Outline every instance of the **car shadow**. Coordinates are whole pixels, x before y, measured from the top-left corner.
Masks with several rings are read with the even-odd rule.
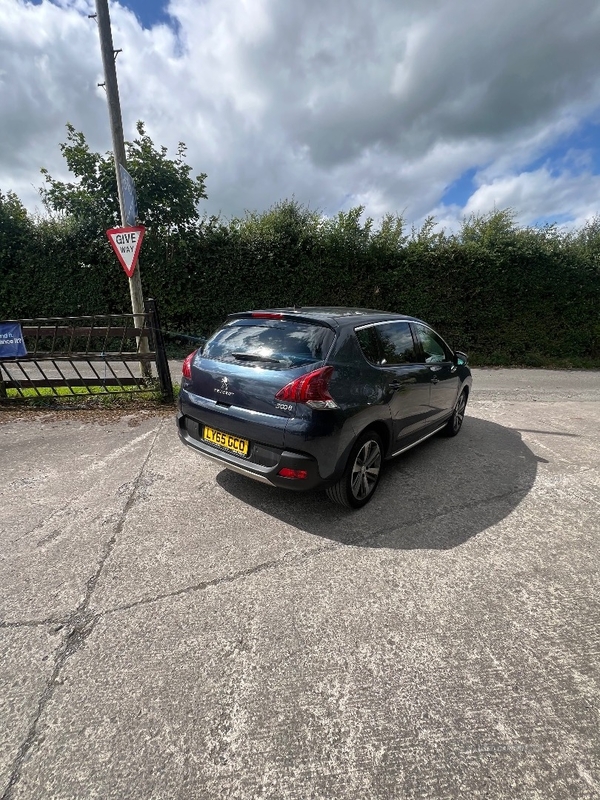
[[[460,435],[453,439],[434,437],[386,465],[376,494],[371,502],[358,511],[348,511],[329,502],[323,493],[301,493],[272,488],[227,470],[218,473],[217,481],[224,490],[240,500],[290,525],[326,539],[353,546],[400,549],[449,549],[457,546],[502,520],[516,508],[533,486],[540,460],[527,446],[518,431],[494,423],[467,416]]]

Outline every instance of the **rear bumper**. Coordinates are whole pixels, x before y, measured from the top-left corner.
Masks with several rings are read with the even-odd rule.
[[[248,458],[236,455],[202,440],[202,423],[180,412],[177,417],[179,437],[183,443],[193,448],[197,453],[227,469],[234,471],[260,482],[282,488],[298,491],[304,491],[319,488],[323,488],[327,485],[320,476],[316,459],[312,455],[265,446],[252,441]],[[305,471],[308,475],[302,479],[293,479],[280,476],[279,471],[285,468]]]

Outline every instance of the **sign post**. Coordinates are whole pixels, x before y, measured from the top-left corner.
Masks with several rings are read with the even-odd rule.
[[[96,18],[99,28],[101,52],[103,65],[114,156],[116,177],[122,225],[126,226],[137,223],[137,211],[135,207],[135,194],[132,190],[133,182],[126,170],[126,157],[115,61],[117,51],[114,50],[111,27],[108,0],[96,0]],[[144,329],[145,312],[139,268],[129,278],[129,284],[135,328]],[[148,337],[142,335],[138,342],[139,353],[149,353]],[[140,371],[143,377],[151,377],[150,364],[141,360]],[[136,217],[132,218],[133,213]]]

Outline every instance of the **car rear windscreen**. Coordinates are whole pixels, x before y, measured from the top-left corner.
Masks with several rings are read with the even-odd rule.
[[[210,359],[270,369],[286,369],[322,361],[326,358],[334,338],[334,333],[330,328],[317,324],[283,320],[259,320],[253,318],[233,320],[222,327],[208,340],[202,352],[202,356]]]

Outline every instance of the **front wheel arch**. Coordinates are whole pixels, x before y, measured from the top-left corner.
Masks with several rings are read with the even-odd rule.
[[[466,407],[468,401],[469,393],[468,386],[465,386],[458,396],[454,409],[443,430],[443,434],[448,437],[454,437],[460,432],[464,419]]]

